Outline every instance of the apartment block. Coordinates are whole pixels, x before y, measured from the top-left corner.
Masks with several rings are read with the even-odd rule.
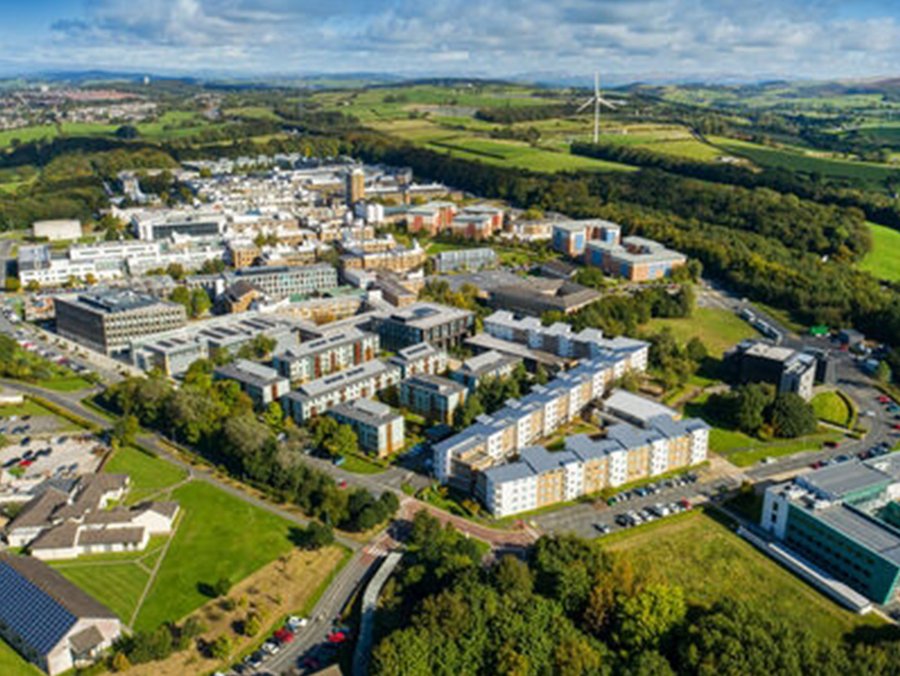
[[[340,423],[350,425],[356,432],[361,449],[382,458],[402,449],[404,445],[405,427],[404,418],[385,404],[364,398],[340,404],[333,407],[328,413]]]
[[[345,253],[340,258],[342,269],[351,270],[384,270],[399,273],[405,273],[423,266],[427,258],[426,252],[415,240],[411,247],[397,246],[384,250],[367,250],[362,246],[345,249]]]
[[[644,238],[632,236],[623,238],[621,242],[591,241],[587,243],[587,250],[584,255],[586,264],[602,269],[604,273],[631,281],[649,281],[663,279],[670,276],[674,270],[685,265],[688,259],[685,255],[667,248],[658,242]]]
[[[603,438],[592,439],[586,435],[577,435],[567,438],[564,452],[550,452],[539,445],[522,449],[515,461],[486,469],[477,474],[475,493],[494,516],[501,517],[532,510],[598,492],[606,488],[662,474],[672,470],[697,464],[707,459],[709,426],[700,419],[678,421],[662,416],[650,422],[646,429],[624,423],[611,426]]]
[[[337,271],[329,264],[316,264],[294,267],[280,266],[244,268],[224,275],[228,284],[243,280],[255,287],[272,300],[277,300],[293,297],[300,297],[335,288],[338,284]]]
[[[614,223],[601,219],[588,219],[590,220],[570,221],[553,224],[552,228],[551,245],[553,249],[571,258],[579,258],[584,255],[589,241],[598,241],[613,245],[619,243],[621,235],[621,227]]]
[[[443,377],[426,374],[421,374],[401,381],[399,397],[401,405],[410,410],[424,416],[429,420],[451,425],[456,409],[464,402],[467,391],[465,387],[454,381]]]
[[[248,360],[240,359],[232,363],[215,368],[213,375],[215,379],[225,379],[237,382],[243,392],[247,394],[258,408],[264,408],[273,402],[277,402],[290,391],[290,384],[287,378],[280,376],[276,370]]]
[[[464,361],[461,366],[451,373],[451,378],[464,385],[473,393],[483,380],[493,378],[502,378],[510,376],[518,365],[522,363],[522,359],[514,356],[505,355],[497,351],[490,350]]]
[[[486,247],[443,251],[434,256],[435,268],[436,273],[447,273],[461,270],[474,271],[496,266],[497,262],[497,257],[493,249]]]
[[[407,230],[411,233],[425,232],[432,237],[449,228],[457,211],[457,206],[453,202],[433,201],[426,204],[410,208],[407,212]]]
[[[769,344],[759,341],[748,340],[740,343],[725,355],[724,360],[732,375],[738,382],[766,382],[775,386],[780,393],[794,392],[806,400],[811,399],[816,378],[818,360],[815,355]]]
[[[167,331],[185,326],[187,320],[184,305],[162,301],[152,296],[123,290],[103,290],[90,293],[56,297],[55,302],[57,331],[61,335],[101,352],[109,354],[123,352],[129,349],[131,341],[138,338]]]
[[[399,367],[401,371],[401,377],[405,379],[424,374],[437,375],[444,373],[447,369],[448,356],[445,352],[434,347],[430,344],[424,342],[398,350],[396,355],[390,358],[389,362]]]
[[[355,327],[348,328],[330,332],[321,337],[301,343],[298,347],[274,356],[273,365],[279,374],[294,383],[302,383],[317,379],[335,372],[353,367],[373,359],[377,356],[380,347],[378,335],[362,331]]]
[[[474,313],[461,309],[428,302],[419,302],[400,309],[384,317],[375,318],[373,322],[375,330],[380,334],[382,344],[386,349],[397,350],[426,341],[441,349],[447,349],[460,345],[465,338],[474,332]]]
[[[372,397],[377,393],[400,382],[400,371],[397,367],[378,360],[373,360],[304,384],[284,397],[281,403],[285,410],[299,425],[314,417],[325,413],[338,404],[362,398]]]

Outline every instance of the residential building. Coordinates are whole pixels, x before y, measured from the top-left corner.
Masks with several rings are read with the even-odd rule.
[[[495,266],[498,258],[492,248],[478,248],[459,249],[441,252],[434,256],[436,273],[446,273],[461,270],[467,270],[472,271]]]
[[[273,402],[277,402],[290,391],[290,383],[288,379],[279,375],[275,369],[244,359],[238,359],[232,363],[214,368],[214,378],[232,380],[238,383],[242,391],[250,397],[258,408],[264,408]]]
[[[445,350],[458,345],[474,331],[474,313],[461,309],[428,302],[418,302],[407,307],[401,308],[387,316],[373,319],[374,328],[380,334],[382,346],[390,350],[396,350],[423,342],[427,342],[437,347]]]
[[[831,465],[796,477],[793,481],[772,486],[765,491],[760,525],[789,553],[828,587],[848,586],[875,604],[887,604],[897,599],[900,574],[900,509],[896,500],[900,492],[900,461],[890,455],[863,462],[856,460]]]
[[[363,169],[356,167],[347,172],[345,179],[345,195],[347,204],[351,206],[356,204],[365,199],[365,173]]]
[[[433,201],[423,205],[412,207],[407,211],[407,230],[411,233],[424,232],[433,237],[449,228],[457,211],[457,206],[453,202]]]
[[[12,547],[26,547],[32,556],[45,560],[69,559],[88,554],[135,551],[145,549],[151,536],[170,532],[179,508],[175,502],[146,502],[127,508],[121,506],[110,508],[111,504],[123,499],[128,489],[130,479],[125,475],[105,474],[85,474],[64,487],[62,483],[50,487],[30,500],[4,530],[7,541]]]
[[[571,258],[581,258],[585,253],[588,242],[595,240],[609,244],[618,244],[621,236],[621,227],[614,223],[600,219],[591,219],[578,221],[568,221],[552,224],[552,230],[551,245],[553,249]]]
[[[657,242],[644,238],[632,236],[624,238],[621,242],[592,241],[588,242],[585,257],[586,264],[602,269],[604,273],[631,281],[649,281],[663,279],[670,276],[674,270],[685,265],[688,261],[685,255],[669,249]]]
[[[434,347],[428,343],[424,342],[398,350],[397,354],[389,359],[389,362],[400,368],[401,378],[406,379],[416,375],[425,374],[436,375],[444,373],[447,369],[448,357],[445,352]]]
[[[239,280],[227,288],[219,300],[219,307],[227,313],[234,314],[240,314],[248,311],[254,303],[262,298],[262,293],[251,284],[245,280]]]
[[[51,676],[89,665],[103,653],[122,633],[123,627],[115,613],[69,581],[58,572],[36,558],[5,553],[0,553],[0,630],[0,636],[27,660]]]
[[[304,384],[284,397],[282,403],[285,410],[299,425],[314,417],[325,413],[333,407],[344,402],[373,396],[377,393],[400,382],[400,372],[397,367],[378,360],[371,360],[347,370],[338,372]]]
[[[237,281],[244,281],[258,289],[271,300],[295,297],[301,297],[332,289],[338,286],[337,272],[334,267],[325,263],[293,267],[284,266],[260,267],[248,267],[222,275],[229,285]]]
[[[413,285],[405,282],[392,273],[379,271],[372,284],[374,288],[380,291],[384,300],[396,307],[406,307],[416,302],[418,296],[417,292],[412,289]]]
[[[518,365],[522,363],[522,359],[516,356],[506,355],[494,350],[489,350],[478,355],[465,360],[460,367],[452,371],[451,378],[463,384],[472,392],[476,391],[480,383],[487,379],[509,377]]]
[[[286,352],[274,355],[273,365],[280,375],[295,383],[302,383],[317,379],[335,372],[350,368],[371,360],[377,356],[380,348],[378,335],[363,331],[355,327],[328,332],[323,336],[302,343],[297,347]]]
[[[88,293],[57,297],[55,301],[56,315],[56,327],[59,334],[101,352],[108,354],[128,351],[132,340],[182,327],[188,322],[184,305],[159,300],[155,297],[126,290],[101,290]]]
[[[345,252],[340,259],[342,269],[385,270],[398,273],[405,273],[420,267],[426,262],[427,255],[424,249],[414,240],[411,247],[407,247],[398,245],[386,250],[378,251],[366,251],[363,247],[345,248]]]
[[[551,452],[540,446],[531,446],[520,450],[516,461],[487,468],[477,474],[475,490],[477,496],[494,516],[499,518],[598,493],[604,489],[655,476],[703,462],[707,457],[709,426],[699,418],[679,422],[664,414],[648,422],[648,427],[640,428],[623,423],[611,426],[604,437],[593,439],[583,434],[566,438],[565,451]]]
[[[36,239],[46,239],[49,241],[76,240],[82,237],[82,226],[79,220],[72,219],[62,219],[58,220],[44,220],[32,222],[32,236]]]
[[[385,404],[366,398],[361,398],[353,401],[337,404],[327,413],[341,423],[350,425],[356,433],[361,448],[382,458],[402,449],[404,445],[404,418]]]
[[[753,382],[766,382],[774,385],[779,393],[794,392],[806,400],[811,400],[817,372],[817,359],[815,355],[796,351],[788,348],[775,346],[759,341],[748,340],[740,343],[725,355],[724,361],[733,378],[742,383]]]
[[[427,374],[419,374],[403,380],[400,385],[400,402],[402,406],[422,415],[429,420],[451,425],[456,409],[463,404],[467,391],[465,387],[458,382],[439,376]]]
[[[262,250],[250,241],[232,241],[227,245],[226,255],[235,269],[240,269],[254,266],[262,254]]]
[[[609,414],[634,425],[646,426],[649,421],[660,416],[666,417],[676,420],[680,419],[680,412],[647,398],[622,389],[614,389],[604,401],[603,408]]]
[[[182,375],[195,360],[208,358],[218,351],[236,354],[241,347],[250,343],[261,334],[276,341],[275,354],[295,348],[298,343],[297,331],[294,323],[274,316],[251,311],[240,314],[216,317],[192,323],[184,328],[132,341],[130,349],[133,364],[146,371],[157,369],[168,376],[175,377]]]

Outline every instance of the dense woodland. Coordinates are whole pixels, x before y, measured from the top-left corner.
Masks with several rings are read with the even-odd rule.
[[[802,628],[738,602],[703,607],[689,604],[681,588],[657,577],[653,571],[636,569],[628,558],[609,554],[596,543],[569,536],[543,536],[530,551],[526,562],[508,555],[483,568],[478,547],[470,540],[421,511],[414,519],[408,553],[397,572],[384,587],[377,618],[380,637],[373,654],[373,674],[381,675],[531,674],[661,676],[680,674],[760,676],[771,674],[896,674],[900,645],[889,632],[867,644],[824,641]]]

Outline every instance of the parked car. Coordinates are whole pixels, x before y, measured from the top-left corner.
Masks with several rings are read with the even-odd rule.
[[[272,640],[267,640],[262,646],[262,650],[270,655],[274,655],[280,651],[280,646],[276,641]]]
[[[610,533],[612,529],[608,525],[600,523],[594,523],[594,529],[602,535]]]
[[[295,616],[290,616],[287,620],[287,625],[295,632],[299,629],[307,626],[309,621],[308,618]]]

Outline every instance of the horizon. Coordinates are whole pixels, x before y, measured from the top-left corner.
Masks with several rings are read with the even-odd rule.
[[[473,7],[455,0],[443,0],[424,7],[406,0],[343,3],[338,7],[320,7],[316,3],[281,0],[173,0],[151,0],[138,6],[119,0],[39,0],[26,6],[3,2],[16,19],[0,27],[0,75],[28,77],[56,71],[111,71],[167,77],[252,78],[283,78],[371,73],[410,79],[446,77],[548,81],[588,79],[598,69],[606,84],[677,81],[851,80],[890,77],[900,56],[900,9],[883,0],[866,0],[847,6],[834,0],[787,0],[778,4],[763,0],[700,0],[565,0],[556,4],[487,0]]]

